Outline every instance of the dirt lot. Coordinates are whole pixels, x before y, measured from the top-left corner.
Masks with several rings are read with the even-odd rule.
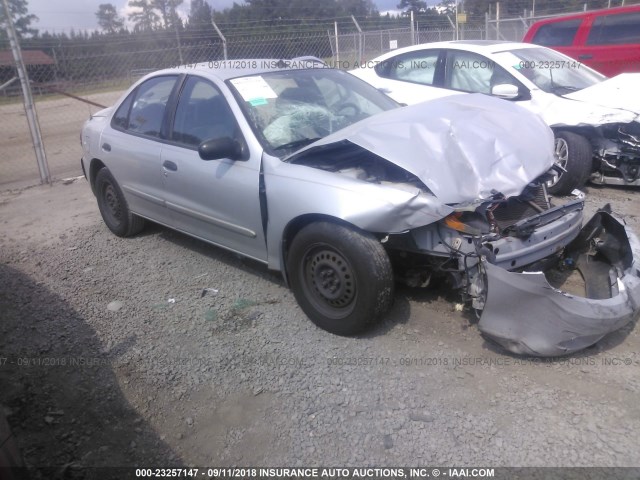
[[[34,478],[91,478],[78,467],[111,465],[126,466],[290,466],[313,465],[360,466],[446,465],[451,466],[640,466],[640,332],[632,324],[579,355],[548,361],[513,357],[483,340],[471,315],[455,310],[456,296],[439,287],[424,291],[399,288],[389,319],[365,336],[344,339],[317,329],[302,313],[279,276],[260,265],[154,225],[133,239],[115,238],[103,224],[86,181],[0,193],[0,383],[0,401]],[[640,192],[591,187],[588,195],[590,211],[607,202],[640,232]]]
[[[80,175],[81,171],[80,160],[82,151],[79,141],[80,130],[85,121],[100,108],[66,97],[51,99],[36,97],[35,102],[51,176],[58,179]],[[17,102],[6,105],[0,105],[0,113],[3,134],[0,138],[0,149],[3,153],[0,159],[0,189],[5,190],[38,184],[40,179],[35,155],[23,105]],[[99,104],[110,106],[121,96],[122,91],[89,94],[82,97]]]

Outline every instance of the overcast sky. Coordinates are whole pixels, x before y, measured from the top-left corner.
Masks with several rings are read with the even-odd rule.
[[[97,28],[95,13],[98,9],[98,5],[102,3],[113,3],[124,15],[127,0],[28,0],[29,11],[39,17],[39,21],[33,25],[41,31],[67,31],[72,28],[79,30]],[[373,0],[380,12],[395,10],[399,0]],[[214,9],[219,10],[232,6],[234,0],[207,0]],[[190,0],[185,0],[180,9],[185,17],[189,10]],[[242,0],[236,0],[237,3],[242,3]]]

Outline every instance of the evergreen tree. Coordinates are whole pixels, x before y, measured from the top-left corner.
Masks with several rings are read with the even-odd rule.
[[[38,31],[37,29],[31,27],[31,22],[39,20],[37,16],[29,13],[27,0],[8,0],[10,13],[16,33],[20,38],[37,35]],[[0,39],[6,40],[6,32],[4,26],[6,19],[3,3],[0,2],[0,31]]]
[[[124,22],[123,18],[119,16],[115,6],[112,4],[108,3],[106,4],[100,4],[96,15],[99,25],[104,32],[109,34],[113,34],[123,30]]]

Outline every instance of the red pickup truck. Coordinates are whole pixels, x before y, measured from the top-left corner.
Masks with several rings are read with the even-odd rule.
[[[591,11],[537,21],[530,28],[522,41],[542,45],[559,51],[593,68],[610,77],[626,72],[640,72],[640,5]]]

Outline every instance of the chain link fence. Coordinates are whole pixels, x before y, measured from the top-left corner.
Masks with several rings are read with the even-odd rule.
[[[112,105],[132,83],[146,73],[170,66],[225,59],[291,58],[310,55],[318,57],[339,68],[347,69],[395,49],[415,44],[456,39],[455,28],[431,28],[421,24],[415,29],[409,27],[384,30],[353,31],[336,34],[335,30],[310,29],[307,33],[301,29],[269,35],[256,35],[248,28],[239,33],[231,33],[226,39],[209,29],[186,31],[170,30],[121,34],[111,36],[86,34],[62,38],[56,37],[31,40],[22,52],[34,98],[50,175],[54,180],[81,175],[79,134],[84,121],[104,106]],[[0,115],[2,126],[0,168],[0,189],[4,190],[37,184],[41,181],[32,139],[30,133],[15,65],[10,51],[0,51]],[[521,40],[528,27],[537,17],[493,20],[487,16],[485,25],[473,27],[464,24],[457,34],[458,38],[472,40],[480,39]]]

